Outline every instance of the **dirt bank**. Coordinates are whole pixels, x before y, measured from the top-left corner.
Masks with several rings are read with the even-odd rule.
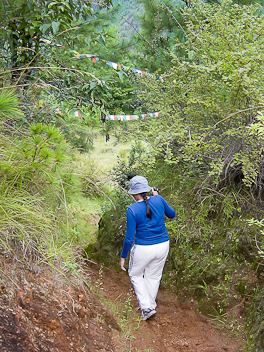
[[[180,303],[175,296],[170,295],[164,290],[159,290],[157,315],[147,322],[140,321],[139,312],[135,312],[137,304],[129,279],[126,273],[110,270],[88,262],[83,268],[88,282],[92,283],[91,289],[79,284],[74,284],[55,270],[43,267],[43,269],[26,266],[0,255],[1,282],[0,293],[0,352],[33,352],[42,351],[53,352],[82,351],[93,352],[100,351],[119,352],[123,351],[146,352],[170,351],[179,352],[183,351],[200,352],[236,352],[243,351],[241,341],[214,328],[212,322],[208,318],[196,313],[194,307],[185,303]]]

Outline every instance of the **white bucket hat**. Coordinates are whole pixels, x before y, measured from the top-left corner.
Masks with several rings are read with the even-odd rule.
[[[151,188],[148,184],[148,182],[146,178],[142,176],[134,176],[130,181],[130,188],[128,192],[128,193],[133,194],[139,194],[144,192],[148,192],[152,189]]]

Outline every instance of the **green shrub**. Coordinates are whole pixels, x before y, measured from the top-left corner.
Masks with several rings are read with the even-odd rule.
[[[119,191],[117,194],[115,199],[116,209],[111,208],[105,211],[99,222],[99,229],[97,237],[97,243],[89,244],[84,250],[84,252],[87,257],[96,261],[101,262],[105,265],[111,266],[116,264],[121,253],[123,242],[125,237],[126,227],[126,210],[127,206],[133,202],[132,198],[122,191]]]
[[[32,123],[25,127],[16,128],[12,123],[11,117],[18,110],[17,117],[21,116],[21,112],[17,107],[17,100],[14,95],[6,94],[0,94],[0,108],[1,112],[0,129],[0,150],[1,154],[0,163],[0,234],[1,246],[7,252],[15,254],[17,258],[24,258],[27,264],[30,258],[36,262],[41,261],[60,261],[71,253],[71,246],[64,245],[72,240],[71,228],[74,218],[69,208],[68,201],[74,193],[82,194],[82,182],[75,172],[73,161],[74,152],[65,139],[59,128],[41,123]],[[21,122],[18,117],[17,126]],[[9,104],[3,104],[7,100]],[[5,120],[8,115],[9,120]]]

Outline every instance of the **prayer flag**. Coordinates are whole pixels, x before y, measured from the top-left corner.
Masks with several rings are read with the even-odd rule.
[[[75,111],[74,116],[77,117],[82,118],[82,115],[77,111]]]
[[[107,115],[107,120],[126,121],[131,121],[139,119],[139,115],[111,115]],[[154,112],[156,113],[142,114],[140,115],[143,119],[147,119],[151,116],[158,117],[160,116],[160,113],[158,112]]]

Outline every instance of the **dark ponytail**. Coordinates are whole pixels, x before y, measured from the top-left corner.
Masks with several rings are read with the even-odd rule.
[[[146,216],[150,219],[152,219],[152,212],[150,206],[148,204],[148,200],[146,192],[144,192],[140,194],[142,195],[142,196],[147,208],[146,209]]]

